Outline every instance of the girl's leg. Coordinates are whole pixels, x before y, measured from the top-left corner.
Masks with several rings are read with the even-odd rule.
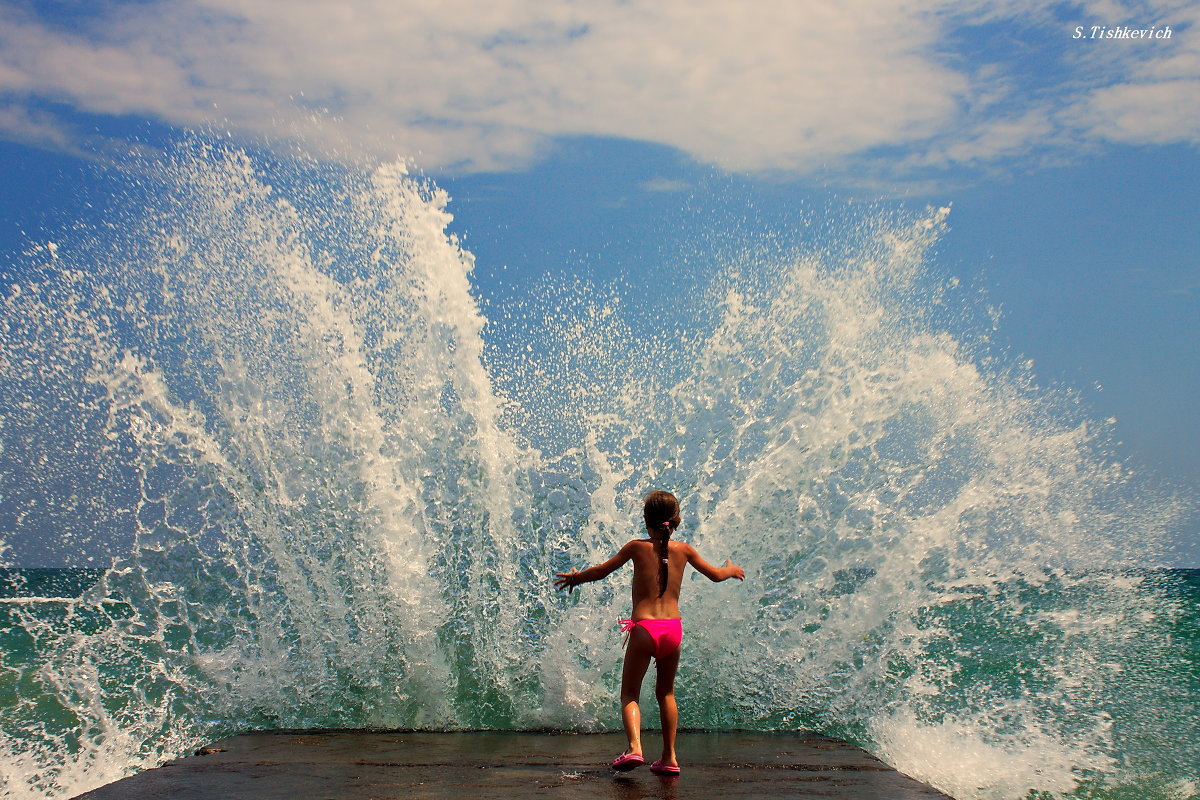
[[[662,727],[663,747],[661,761],[664,765],[678,766],[675,750],[675,744],[678,719],[678,714],[674,691],[674,685],[681,650],[677,648],[673,654],[658,660],[655,692],[659,707]]]
[[[628,742],[627,752],[641,755],[640,726],[641,719],[639,701],[642,682],[654,649],[653,639],[642,627],[635,627],[630,631],[622,675],[621,696],[622,719]]]

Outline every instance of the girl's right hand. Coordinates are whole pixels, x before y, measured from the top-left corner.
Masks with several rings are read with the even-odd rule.
[[[575,577],[578,573],[578,570],[574,569],[569,573],[556,573],[557,578],[554,582],[554,586],[558,590],[565,588],[568,590],[568,594],[572,593],[577,583]]]
[[[728,574],[728,577],[735,578],[741,581],[745,579],[745,573],[743,569],[733,564],[732,560],[728,559],[724,568]]]

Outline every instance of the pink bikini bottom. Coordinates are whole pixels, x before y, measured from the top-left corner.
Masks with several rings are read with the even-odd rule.
[[[622,632],[628,633],[635,627],[642,627],[650,636],[654,644],[654,658],[660,659],[673,654],[680,646],[682,638],[682,624],[681,619],[645,619],[635,621],[631,619],[621,619],[620,623]]]

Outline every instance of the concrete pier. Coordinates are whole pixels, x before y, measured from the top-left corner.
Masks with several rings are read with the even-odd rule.
[[[815,733],[681,732],[678,747],[682,775],[663,778],[642,767],[627,773],[615,773],[607,765],[625,747],[623,735],[498,732],[439,733],[347,731],[255,732],[220,740],[190,756],[80,795],[76,800],[444,800],[554,798],[576,800],[699,799],[799,798],[857,800],[949,800],[947,795],[902,774],[855,746]],[[651,732],[645,738],[651,762],[657,737]]]

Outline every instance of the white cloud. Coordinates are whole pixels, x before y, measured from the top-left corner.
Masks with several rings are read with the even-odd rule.
[[[299,140],[326,156],[414,157],[427,168],[498,169],[528,163],[551,136],[612,135],[673,145],[701,160],[737,170],[807,171],[857,161],[878,148],[899,148],[907,164],[977,163],[1071,136],[1150,142],[1196,140],[1200,134],[1186,124],[1188,82],[1200,77],[1191,40],[1124,58],[1111,51],[1100,67],[1081,54],[1091,81],[1068,116],[1047,114],[1045,97],[1025,103],[1005,79],[1005,65],[973,63],[946,57],[946,33],[961,22],[1002,19],[1006,11],[1050,24],[1027,4],[967,4],[930,0],[901,4],[878,0],[730,3],[723,0],[518,0],[368,1],[339,4],[301,0],[164,0],[115,6],[74,34],[23,13],[0,11],[0,93],[10,99],[53,100],[92,113],[150,115],[183,127],[214,121],[245,135]],[[1161,101],[1176,101],[1178,114],[1158,120],[1146,111]]]

